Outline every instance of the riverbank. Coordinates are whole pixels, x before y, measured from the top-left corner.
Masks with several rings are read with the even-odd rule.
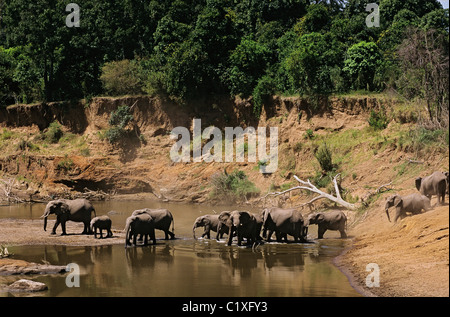
[[[85,235],[80,233],[83,231],[83,224],[70,221],[66,223],[66,229],[68,234],[64,236],[60,236],[60,226],[56,235],[51,235],[51,228],[53,227],[55,220],[48,220],[48,226],[47,231],[43,231],[43,220],[17,219],[0,219],[0,240],[2,245],[54,245],[77,246],[94,246],[118,244],[124,244],[125,233],[121,230],[116,229],[112,229],[113,237],[101,239],[95,239],[93,235]]]
[[[363,221],[350,229],[349,234],[354,237],[352,247],[336,258],[334,262],[349,279],[353,287],[365,296],[398,297],[449,297],[449,205],[435,207],[432,211],[402,219],[395,224],[388,221],[383,208],[371,210]],[[366,271],[366,266],[370,263],[376,263],[379,268],[379,287],[366,287],[366,278],[373,271],[370,269]]]

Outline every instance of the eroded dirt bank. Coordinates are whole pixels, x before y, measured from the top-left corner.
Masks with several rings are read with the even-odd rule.
[[[426,150],[426,155],[411,150],[407,142],[408,131],[414,126],[409,115],[398,107],[395,101],[372,98],[331,98],[320,106],[316,112],[311,113],[307,102],[298,98],[274,98],[258,120],[253,116],[251,102],[237,99],[221,98],[210,101],[200,101],[194,106],[185,107],[150,97],[125,97],[121,98],[94,98],[88,106],[82,103],[65,108],[57,104],[12,107],[0,110],[0,146],[0,179],[15,179],[15,187],[12,192],[21,199],[47,200],[53,197],[73,197],[83,192],[102,191],[113,199],[119,199],[118,194],[144,195],[159,200],[188,203],[201,203],[209,200],[211,191],[210,180],[214,174],[236,169],[244,171],[263,196],[266,192],[296,185],[293,174],[303,179],[313,178],[321,170],[313,153],[325,140],[333,153],[333,160],[341,173],[346,199],[359,200],[382,185],[390,183],[390,190],[374,196],[368,207],[356,212],[348,211],[350,236],[354,241],[353,247],[336,261],[362,290],[378,296],[449,296],[449,269],[448,204],[421,215],[406,218],[395,224],[388,222],[383,208],[385,199],[394,193],[405,194],[415,192],[414,178],[449,169],[447,145]],[[279,165],[276,173],[264,175],[259,172],[257,163],[173,163],[168,154],[174,142],[169,135],[174,126],[184,126],[192,130],[192,118],[202,118],[202,128],[213,125],[222,129],[227,126],[277,126],[279,130]],[[54,243],[47,232],[43,232],[41,221],[0,220],[0,242],[10,244],[41,244]],[[134,127],[143,137],[135,138],[123,147],[112,146],[104,138],[110,113],[121,105],[127,105],[133,109]],[[60,122],[66,138],[54,144],[36,139],[54,119]],[[284,204],[287,208],[309,200],[313,197],[306,193],[293,192],[288,199],[259,201],[251,199],[243,204]],[[385,107],[389,120],[387,128],[381,131],[373,131],[367,126],[371,109],[380,111],[381,106]],[[62,243],[84,245],[124,242],[118,231],[113,239],[95,240],[91,237],[69,236]],[[380,270],[380,288],[365,288],[366,268],[367,263],[378,263]],[[18,234],[26,224],[40,235],[32,237]],[[323,200],[315,204],[312,209],[331,208],[335,205]],[[22,140],[37,146],[20,147]],[[305,207],[302,212],[306,215],[311,211]]]

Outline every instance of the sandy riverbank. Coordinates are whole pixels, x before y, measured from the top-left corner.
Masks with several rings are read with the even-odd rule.
[[[446,204],[426,213],[406,218],[394,224],[389,222],[382,208],[370,210],[365,219],[350,230],[350,234],[355,237],[351,248],[335,259],[335,263],[349,278],[352,284],[358,291],[367,296],[424,296],[429,297],[442,296],[449,297],[449,206]],[[380,271],[380,286],[370,288],[366,286],[366,278],[372,271],[365,271],[368,263],[376,263]]]

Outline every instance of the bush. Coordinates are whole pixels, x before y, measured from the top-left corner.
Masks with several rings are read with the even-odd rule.
[[[117,95],[136,94],[141,94],[143,85],[142,81],[139,74],[139,70],[138,66],[135,61],[123,60],[119,61],[115,61],[106,63],[105,64],[102,69],[102,75],[99,77],[107,94],[115,96]]]
[[[254,183],[249,180],[244,172],[236,170],[229,174],[225,172],[218,175],[213,176],[211,180],[212,186],[211,198],[216,199],[229,200],[233,202],[250,198],[250,197],[258,194],[259,192]]]
[[[382,130],[386,128],[388,124],[388,120],[383,107],[381,111],[379,112],[372,110],[370,116],[368,120],[369,125],[375,129],[376,130]]]
[[[332,161],[332,154],[330,150],[324,142],[317,150],[314,154],[319,163],[321,168],[325,173],[328,172],[332,171],[334,167]]]
[[[54,143],[58,143],[60,139],[63,135],[64,134],[62,130],[61,131],[61,126],[57,121],[53,121],[49,126],[47,130],[44,134],[44,138],[47,142]]]
[[[256,86],[253,91],[253,96],[254,104],[253,111],[256,116],[259,117],[261,113],[263,104],[267,98],[271,97],[275,92],[275,88],[276,84],[274,79],[268,75],[264,75],[258,82]]]
[[[123,106],[119,106],[117,110],[112,112],[109,121],[110,128],[105,132],[105,136],[109,142],[109,143],[114,144],[118,143],[121,139],[127,135],[127,130],[125,129],[129,122],[133,119],[133,115],[130,112],[130,108],[125,105]]]

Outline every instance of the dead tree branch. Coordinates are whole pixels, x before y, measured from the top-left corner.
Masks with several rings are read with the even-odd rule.
[[[291,191],[299,189],[307,190],[314,193],[320,195],[315,197],[308,202],[302,205],[308,205],[317,200],[325,198],[330,200],[350,210],[354,210],[358,207],[354,204],[349,203],[342,199],[337,182],[337,177],[341,175],[339,173],[332,179],[336,193],[336,197],[330,194],[324,192],[320,190],[309,181],[311,180],[304,181],[299,178],[294,174],[295,181],[296,179],[301,185],[293,187],[281,192],[275,192],[269,193],[262,198],[265,198],[270,195],[277,196],[282,195]]]

